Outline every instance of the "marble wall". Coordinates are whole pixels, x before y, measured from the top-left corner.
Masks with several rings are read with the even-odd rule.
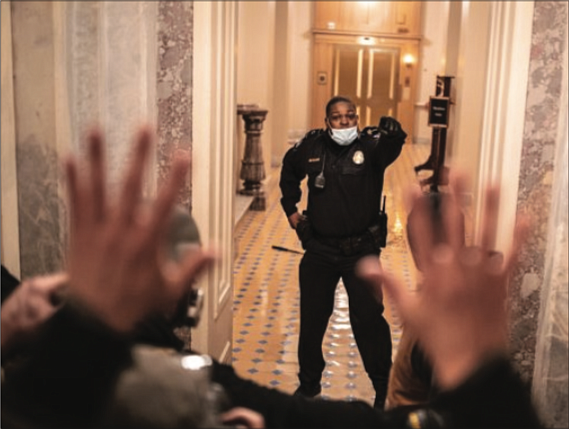
[[[553,168],[551,172],[552,194],[552,208],[546,236],[547,240],[543,278],[543,285],[540,295],[541,300],[538,321],[535,360],[532,389],[537,407],[546,426],[562,428],[569,427],[569,402],[568,395],[569,389],[568,298],[569,270],[568,239],[568,124],[567,120],[568,110],[568,55],[567,48],[568,42],[567,27],[565,27],[565,34],[559,33],[560,38],[554,41],[563,50],[560,60],[564,66],[561,76],[561,83],[559,128],[557,134],[557,146],[554,152]],[[567,13],[565,9],[565,23],[567,23]]]
[[[192,35],[193,13],[193,2],[165,1],[160,1],[158,5],[158,58],[157,81],[158,123],[157,172],[159,185],[167,173],[172,153],[178,148],[191,151],[192,139],[192,67],[193,39]],[[180,194],[178,203],[191,210],[191,183],[188,183]]]
[[[171,155],[178,149],[192,151],[192,118],[193,20],[193,2],[187,1],[159,1],[158,6],[158,15],[157,40],[158,46],[156,83],[157,121],[157,131],[158,137],[155,168],[157,179],[157,187],[161,185],[170,168]],[[187,180],[178,197],[178,204],[192,212],[191,180]],[[183,326],[174,331],[184,342],[186,350],[191,347],[191,328]]]
[[[537,334],[534,374],[532,388],[536,404],[544,422],[548,427],[569,428],[568,415],[569,411],[568,400],[569,385],[568,348],[568,280],[569,248],[568,233],[568,146],[567,121],[563,130],[561,134],[561,143],[556,152],[556,161],[553,173],[553,206],[551,219],[548,229],[548,242],[545,267]],[[567,73],[564,79],[567,86]],[[567,99],[565,95],[565,106],[567,106]]]
[[[130,145],[133,133],[141,123],[151,123],[159,132],[159,143],[146,179],[145,194],[151,199],[161,179],[169,169],[169,154],[177,147],[189,148],[191,143],[191,38],[192,2],[88,2],[11,2],[11,14],[13,27],[12,44],[14,63],[14,94],[19,216],[21,273],[25,277],[54,271],[63,268],[67,236],[67,223],[64,182],[60,170],[59,159],[69,151],[82,152],[86,130],[97,123],[104,130],[107,142],[108,179],[113,193],[130,157]],[[182,199],[189,208],[189,184]]]
[[[559,381],[564,393],[556,396],[555,406],[564,401],[565,428],[567,424],[567,189],[567,156],[565,148],[564,162],[558,157],[559,145],[566,144],[567,135],[560,137],[559,124],[566,124],[567,88],[563,83],[563,74],[567,67],[567,2],[539,1],[535,3],[525,123],[519,182],[518,209],[529,214],[532,222],[531,234],[521,256],[519,267],[513,278],[512,307],[512,348],[514,361],[524,380],[543,385],[543,376],[552,377],[557,370],[565,375]],[[546,387],[539,395],[541,401],[558,389],[558,385]],[[539,379],[533,380],[534,369],[538,364],[536,357],[541,358]],[[536,340],[539,336],[540,342],[536,351]],[[556,336],[553,332],[560,332],[561,336]],[[544,356],[544,348],[550,350]],[[557,418],[548,413],[548,418]],[[561,259],[564,250],[566,258]]]

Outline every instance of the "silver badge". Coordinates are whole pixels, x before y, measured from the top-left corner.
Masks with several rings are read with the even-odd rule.
[[[355,152],[353,156],[353,162],[358,165],[362,164],[364,161],[364,156],[363,152],[358,150],[358,151]]]

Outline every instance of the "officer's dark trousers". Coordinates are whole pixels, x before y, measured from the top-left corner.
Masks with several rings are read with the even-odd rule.
[[[298,351],[299,367],[299,379],[302,385],[313,386],[320,382],[325,365],[322,349],[323,338],[334,307],[335,291],[341,277],[349,299],[349,308],[350,320],[355,339],[366,370],[376,391],[376,406],[382,407],[386,396],[389,373],[391,365],[392,346],[390,328],[383,316],[383,306],[374,298],[368,285],[355,275],[354,271],[357,261],[370,253],[346,257],[337,249],[323,245],[315,240],[311,240],[301,261],[299,271],[301,313],[300,318],[300,331]]]

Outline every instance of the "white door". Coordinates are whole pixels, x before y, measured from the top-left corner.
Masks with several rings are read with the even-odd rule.
[[[374,47],[365,47],[353,44],[333,44],[334,55],[333,76],[333,94],[346,96],[352,100],[356,105],[360,119],[360,127],[364,127],[378,124],[380,116],[389,116],[398,117],[397,111],[399,100],[398,88],[399,84],[399,69],[401,48],[396,46]]]
[[[205,244],[215,244],[220,252],[221,260],[209,274],[200,280],[200,285],[205,293],[205,303],[200,324],[192,333],[192,346],[195,350],[209,354],[227,363],[231,360],[233,285],[233,212],[235,194],[234,153],[236,132],[235,59],[237,4],[233,2],[194,2],[193,104],[192,185],[192,199],[193,215],[200,229],[202,240]]]

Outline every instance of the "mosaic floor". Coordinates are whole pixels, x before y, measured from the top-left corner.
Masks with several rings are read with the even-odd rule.
[[[302,250],[294,232],[289,226],[279,202],[280,194],[277,186],[267,188],[267,209],[263,212],[248,211],[238,224],[236,233],[237,251],[234,273],[235,296],[234,301],[233,364],[239,374],[262,384],[275,387],[291,394],[298,385],[297,345],[299,320],[299,296],[297,275],[301,254],[276,250],[271,246],[279,246],[297,251]],[[324,339],[323,349],[327,362],[322,381],[322,398],[345,399],[349,400],[360,399],[373,403],[375,393],[364,369],[353,336],[349,322],[347,298],[344,287],[340,284],[336,292],[335,308]],[[401,190],[423,178],[430,176],[431,172],[421,172],[418,177],[412,168],[426,161],[430,151],[430,145],[418,145],[406,144],[400,157],[386,172],[384,189],[389,217],[388,247],[383,251],[381,260],[384,267],[400,276],[411,289],[415,283],[416,274],[412,258],[408,251],[404,228],[405,212]],[[399,320],[391,304],[385,302],[385,315],[391,327],[395,356],[401,332]],[[275,178],[279,174],[278,170],[271,173]]]

